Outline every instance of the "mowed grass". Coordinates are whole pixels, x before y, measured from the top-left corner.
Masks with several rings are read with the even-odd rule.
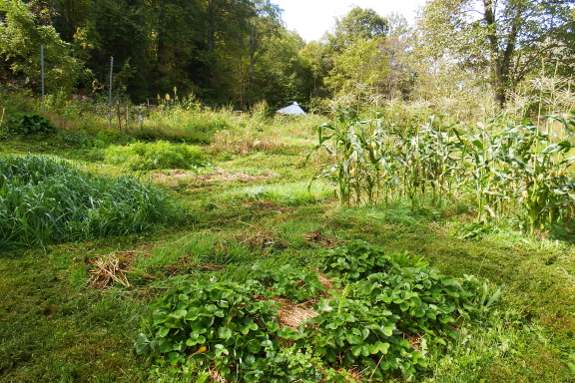
[[[177,201],[192,219],[170,224],[160,231],[6,252],[0,256],[0,382],[147,382],[149,367],[144,359],[135,355],[133,347],[151,300],[158,297],[179,280],[203,278],[212,274],[222,280],[243,280],[249,276],[255,263],[271,268],[289,263],[303,269],[317,268],[319,258],[328,248],[346,240],[363,239],[393,252],[404,250],[424,256],[431,266],[448,275],[472,274],[490,281],[492,291],[505,283],[502,298],[482,323],[467,324],[445,350],[427,350],[431,369],[424,382],[573,382],[575,377],[575,247],[568,241],[532,238],[507,227],[476,229],[466,207],[449,206],[433,213],[412,213],[407,203],[399,202],[385,209],[376,207],[344,208],[339,206],[330,186],[315,182],[308,193],[308,183],[318,169],[314,159],[305,160],[314,138],[310,129],[299,129],[297,120],[292,122],[270,123],[270,128],[283,129],[274,133],[274,140],[290,142],[291,148],[288,152],[261,149],[224,155],[205,146],[205,154],[212,159],[213,168],[199,174],[176,172],[151,173],[151,179],[171,191]],[[113,253],[124,260],[129,288],[116,284],[103,290],[89,284],[95,271],[94,262]],[[11,153],[46,152],[44,144],[29,140],[10,147]],[[97,166],[98,147],[85,151],[86,166]],[[71,146],[51,153],[79,160]],[[99,172],[116,174],[120,171],[113,167],[102,167]]]

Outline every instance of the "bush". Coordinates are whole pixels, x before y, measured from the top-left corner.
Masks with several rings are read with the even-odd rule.
[[[14,156],[0,158],[0,243],[8,245],[30,245],[64,241],[85,240],[108,235],[123,235],[146,230],[158,223],[164,223],[175,217],[175,211],[167,196],[151,186],[133,179],[124,177],[117,178],[99,177],[76,169],[66,162],[44,157],[31,155],[26,157]]]
[[[206,165],[206,158],[200,147],[183,144],[175,144],[165,141],[159,141],[154,143],[145,143],[139,142],[124,146],[112,146],[105,151],[105,158],[106,162],[118,165],[134,171],[144,170],[165,169],[188,169]]]
[[[56,126],[48,119],[42,115],[39,114],[15,113],[10,120],[9,126],[9,130],[14,133],[23,135],[43,133],[46,134],[53,134],[57,132]]]

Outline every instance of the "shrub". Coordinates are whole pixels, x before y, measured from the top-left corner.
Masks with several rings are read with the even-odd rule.
[[[0,158],[0,242],[8,245],[23,244],[29,245],[76,240],[84,240],[114,234],[121,235],[147,230],[157,223],[164,223],[175,216],[175,211],[169,201],[168,197],[149,185],[127,177],[113,178],[97,176],[78,170],[66,162],[45,157],[29,155],[25,157],[13,156]]]
[[[206,159],[200,147],[183,144],[175,144],[165,141],[159,141],[154,143],[145,143],[139,142],[123,146],[112,146],[105,151],[105,156],[106,162],[118,165],[134,171],[142,170],[165,169],[189,169],[195,167],[206,165]]]
[[[24,135],[41,133],[52,134],[57,132],[56,126],[48,119],[42,115],[31,113],[15,113],[12,117],[9,124],[11,132]]]

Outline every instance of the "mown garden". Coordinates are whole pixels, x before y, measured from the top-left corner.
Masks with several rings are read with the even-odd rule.
[[[10,382],[570,382],[575,375],[573,221],[575,189],[573,170],[575,116],[569,114],[515,118],[503,115],[491,120],[464,121],[423,108],[416,113],[408,103],[391,103],[359,112],[350,108],[336,109],[330,114],[299,117],[266,115],[263,105],[247,114],[169,100],[140,119],[134,108],[122,127],[108,122],[106,110],[90,99],[80,111],[71,100],[60,111],[47,113],[51,121],[35,114],[38,100],[13,97],[0,127],[0,271],[0,380]]]

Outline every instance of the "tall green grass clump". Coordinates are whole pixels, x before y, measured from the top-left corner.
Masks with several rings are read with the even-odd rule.
[[[66,162],[45,157],[29,155],[0,157],[0,242],[3,248],[19,245],[34,245],[57,242],[91,239],[108,235],[122,235],[147,230],[159,223],[164,223],[175,217],[175,211],[167,196],[149,185],[127,177],[112,178],[97,176],[78,170]]]
[[[138,142],[124,146],[112,146],[105,151],[105,161],[135,171],[161,169],[188,169],[206,165],[206,158],[200,147],[183,144],[175,144],[165,141],[159,141],[152,143],[146,143]]]

